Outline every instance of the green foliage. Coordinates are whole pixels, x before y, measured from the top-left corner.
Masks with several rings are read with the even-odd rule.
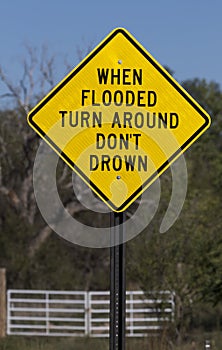
[[[221,130],[222,94],[218,85],[214,83],[208,83],[204,80],[195,79],[190,81],[184,82],[184,86],[203,107],[211,114],[212,124],[210,128],[191,148],[185,155],[188,169],[188,191],[182,212],[173,227],[166,234],[158,234],[159,227],[163,213],[169,200],[169,186],[166,186],[168,173],[161,177],[161,181],[163,190],[161,194],[162,203],[153,223],[135,240],[129,244],[129,253],[131,260],[129,267],[129,274],[134,277],[134,281],[144,290],[156,290],[167,289],[175,292],[176,300],[175,327],[177,334],[183,336],[192,324],[192,319],[195,305],[199,305],[199,311],[202,304],[208,303],[208,307],[220,303],[222,296],[222,243],[221,200],[222,158],[221,154],[222,138]]]
[[[27,266],[28,262],[26,258],[26,253],[27,239],[30,234],[31,227],[23,220],[18,219],[17,213],[5,202],[3,213],[1,210],[1,222],[0,227],[1,231],[0,238],[0,245],[1,249],[0,258],[0,266],[5,266],[7,269],[7,278],[8,286],[13,286],[18,280],[21,285],[24,279],[24,270]]]
[[[6,266],[8,287],[17,288],[61,289],[82,290],[107,289],[109,285],[109,257],[108,250],[91,249],[70,245],[55,234],[49,231],[49,236],[41,240],[39,245],[32,254],[34,243],[47,226],[43,220],[36,204],[33,191],[32,174],[35,155],[39,142],[38,136],[28,127],[25,116],[19,110],[0,112],[0,199],[2,204],[0,208],[0,266]],[[71,171],[65,168],[63,163],[59,162],[57,170],[58,180],[64,179],[64,183],[60,180],[59,192],[64,204],[72,203],[75,205],[77,201],[70,186],[71,180]],[[89,212],[82,210],[76,215],[80,221],[92,223],[96,220],[103,221],[94,215],[89,218]]]
[[[93,249],[76,246],[66,243],[63,239],[58,238],[56,234],[52,234],[54,235],[43,245],[29,265],[27,272],[29,276],[29,283],[27,277],[26,289],[27,287],[27,283],[29,288],[60,290],[106,290],[109,286],[109,266],[103,262],[106,260],[107,250]]]

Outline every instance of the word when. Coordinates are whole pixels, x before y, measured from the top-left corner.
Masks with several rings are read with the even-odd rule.
[[[142,85],[142,69],[128,69],[130,68],[121,69],[97,68],[98,78],[99,84],[109,84],[114,85],[112,84],[123,85],[135,85],[137,84]]]

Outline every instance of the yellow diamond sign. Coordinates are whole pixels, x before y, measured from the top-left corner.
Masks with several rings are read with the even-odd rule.
[[[113,211],[123,211],[150,186],[155,179],[169,167],[171,163],[193,143],[210,125],[210,117],[202,108],[168,73],[135,39],[129,32],[124,29],[118,28],[113,31],[28,114],[28,121],[31,126],[87,184]]]

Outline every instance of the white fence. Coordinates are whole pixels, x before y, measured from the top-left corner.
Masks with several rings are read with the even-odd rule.
[[[7,335],[48,336],[82,336],[105,337],[109,337],[109,292],[57,291],[17,290],[8,290],[7,301]],[[137,337],[159,332],[163,328],[167,326],[172,320],[174,316],[174,297],[169,291],[145,294],[141,291],[126,291],[126,335],[132,337]]]

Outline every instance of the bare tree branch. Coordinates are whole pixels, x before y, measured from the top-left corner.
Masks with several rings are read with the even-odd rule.
[[[21,108],[24,109],[25,113],[29,112],[28,111],[28,107],[24,105],[24,104],[21,98],[21,92],[19,88],[14,86],[7,77],[3,71],[1,67],[0,68],[0,80],[5,84],[9,91],[9,92],[16,101]]]
[[[16,211],[19,217],[32,227],[35,235],[31,240],[28,250],[29,256],[34,256],[51,234],[53,226],[57,223],[52,223],[52,229],[48,225],[39,230],[39,212],[34,195],[33,186],[33,165],[35,150],[38,146],[38,136],[30,129],[28,129],[26,124],[20,116],[26,115],[34,101],[37,95],[36,90],[41,89],[37,92],[44,95],[46,87],[50,88],[54,86],[54,73],[55,55],[49,55],[46,47],[42,47],[41,51],[26,46],[27,53],[26,58],[22,61],[23,66],[21,78],[18,83],[12,83],[0,66],[0,80],[5,86],[7,90],[0,98],[10,97],[13,98],[18,108],[16,108],[18,114],[16,127],[11,131],[10,125],[15,115],[10,113],[9,118],[5,119],[1,122],[0,139],[0,167],[0,194],[6,198],[8,202]],[[72,215],[88,210],[75,197],[75,195],[70,195],[70,190],[73,185],[68,168],[65,164],[61,166],[57,184],[67,196],[64,201],[64,207]],[[91,190],[86,189],[80,182],[78,190],[86,198]],[[91,197],[94,208],[102,209],[104,204],[96,199]],[[20,167],[19,160],[17,164],[15,160],[17,153],[20,159],[25,161],[18,170],[16,167]],[[55,213],[55,220],[59,220],[61,213]],[[4,173],[9,174],[13,174],[13,176],[9,175],[6,179]],[[9,148],[7,142],[10,142],[10,153]],[[87,47],[88,53],[91,47]],[[16,135],[13,134],[16,128]],[[84,53],[79,51],[79,55]]]

